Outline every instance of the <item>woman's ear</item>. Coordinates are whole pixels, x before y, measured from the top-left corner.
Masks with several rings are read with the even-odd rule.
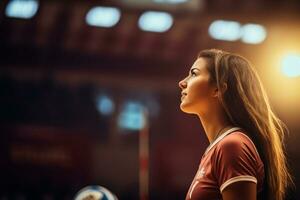
[[[212,97],[218,97],[219,90],[217,86],[213,89],[213,92]]]
[[[213,91],[213,97],[217,97],[222,94],[224,94],[227,89],[227,83],[223,83],[222,88],[221,86],[221,90],[219,90],[219,89],[216,85]]]

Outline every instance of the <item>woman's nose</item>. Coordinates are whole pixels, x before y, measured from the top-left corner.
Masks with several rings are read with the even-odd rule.
[[[186,87],[186,83],[185,80],[181,80],[178,85],[179,85],[180,88],[183,89]]]

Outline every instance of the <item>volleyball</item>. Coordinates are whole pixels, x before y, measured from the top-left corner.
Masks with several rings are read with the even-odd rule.
[[[89,186],[85,187],[78,192],[75,197],[74,200],[118,200],[116,196],[106,188],[101,186],[95,185],[91,185],[93,186]]]

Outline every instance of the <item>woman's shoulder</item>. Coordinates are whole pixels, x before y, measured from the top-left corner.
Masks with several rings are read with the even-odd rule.
[[[255,145],[248,135],[244,132],[240,130],[236,131],[235,131],[227,135],[218,143],[218,149],[220,149],[223,151],[230,151],[234,153],[236,151],[238,151],[246,148],[248,150],[252,150],[258,153]]]
[[[255,146],[253,142],[250,138],[244,131],[238,130],[233,132],[232,132],[224,137],[219,143],[219,146],[225,146],[230,145],[239,146],[246,143],[247,145],[248,143]]]
[[[238,130],[239,131],[235,131],[229,134],[220,141],[217,146],[216,150],[224,153],[233,154],[249,153],[253,155],[254,154],[256,154],[256,156],[260,157],[256,147],[252,140],[251,139],[245,132]]]

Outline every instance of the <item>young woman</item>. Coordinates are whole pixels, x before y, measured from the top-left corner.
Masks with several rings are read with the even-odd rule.
[[[187,77],[179,82],[179,86],[182,90],[181,103],[180,107],[183,112],[190,114],[196,114],[199,118],[210,144],[203,155],[197,172],[187,193],[186,200],[194,199],[209,200],[221,199],[226,200],[252,200],[256,199],[283,200],[288,186],[292,180],[287,168],[283,142],[284,136],[284,125],[275,115],[271,108],[264,89],[256,72],[248,60],[239,55],[215,49],[202,50],[191,68]]]

